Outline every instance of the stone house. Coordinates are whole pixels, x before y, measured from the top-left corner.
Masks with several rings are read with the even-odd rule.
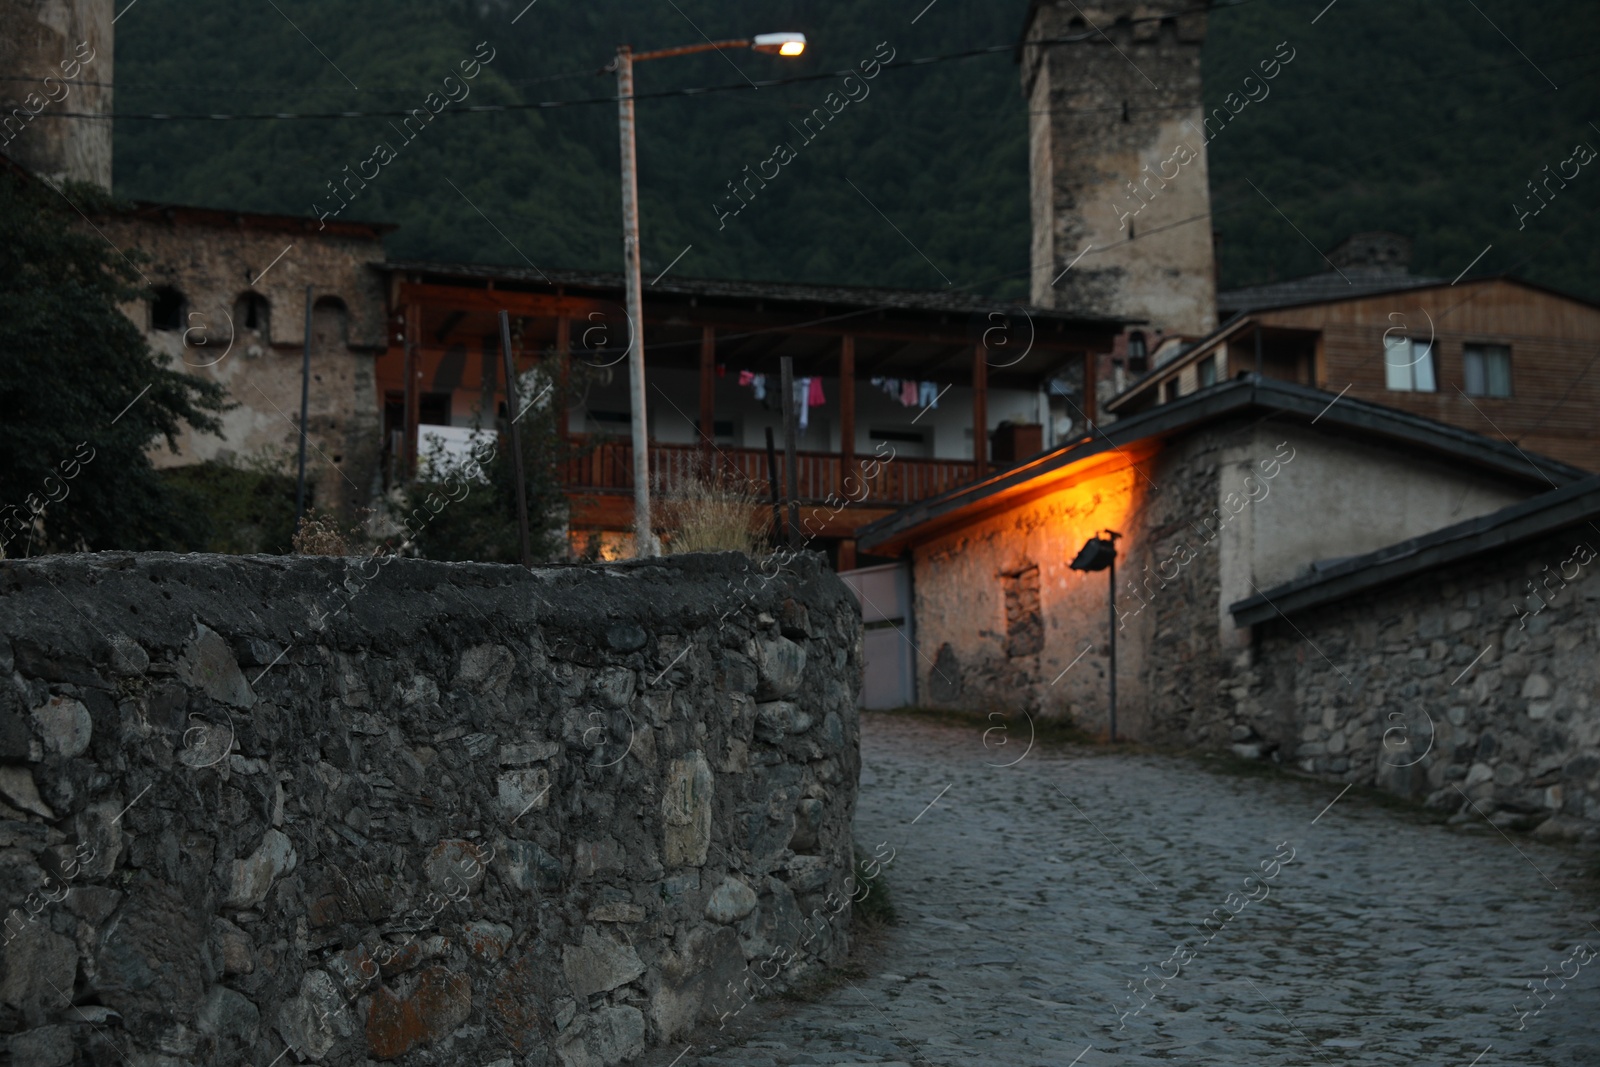
[[[1232,605],[1327,566],[1322,562],[1369,552],[1528,500],[1551,486],[1579,482],[1586,472],[1513,446],[1409,413],[1268,378],[1227,381],[1127,418],[1006,471],[901,510],[860,532],[865,551],[907,557],[913,593],[908,631],[918,653],[915,704],[979,710],[1026,710],[1104,731],[1106,723],[1108,611],[1116,613],[1119,732],[1137,738],[1184,743],[1215,740],[1215,724],[1232,714],[1258,648],[1254,630],[1234,616]],[[1108,576],[1068,569],[1085,540],[1107,528],[1120,533],[1114,606],[1108,606]]]
[[[237,406],[221,415],[222,434],[200,434],[183,426],[177,455],[161,446],[149,454],[156,466],[173,466],[218,459],[289,458],[297,451],[302,372],[308,326],[311,332],[307,470],[317,507],[351,516],[379,491],[379,407],[375,384],[375,357],[385,350],[386,293],[383,275],[376,269],[384,259],[382,238],[393,226],[334,220],[320,229],[315,219],[140,202],[127,211],[98,219],[99,228],[116,247],[146,254],[141,270],[150,283],[150,298],[123,309],[143,331],[152,348],[170,358],[170,366],[223,385]]]
[[[1234,622],[1255,630],[1251,662],[1210,721],[1193,723],[1194,736],[1208,741],[1232,740],[1242,756],[1275,751],[1284,762],[1426,799],[1432,806],[1462,808],[1458,819],[1489,818],[1500,826],[1528,827],[1552,836],[1593,836],[1600,823],[1600,585],[1600,477],[1590,477],[1496,511],[1326,566],[1230,604]]]

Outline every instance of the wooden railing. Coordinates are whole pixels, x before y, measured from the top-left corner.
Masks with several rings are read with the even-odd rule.
[[[863,487],[853,478],[846,488],[842,458],[836,453],[803,451],[796,456],[797,494],[801,501],[821,502],[832,496],[853,499],[866,506],[900,505],[923,500],[974,479],[974,464],[970,461],[903,457],[889,454],[856,456],[852,467],[858,479],[863,468],[871,472]],[[769,495],[766,450],[720,446],[710,453],[710,469],[701,446],[652,442],[649,453],[650,474],[654,490],[669,490],[693,478],[710,473],[735,479],[765,500]],[[585,453],[567,464],[565,484],[568,489],[625,490],[633,489],[632,450],[630,442],[601,438],[576,441]],[[784,488],[784,455],[777,455],[780,496]]]

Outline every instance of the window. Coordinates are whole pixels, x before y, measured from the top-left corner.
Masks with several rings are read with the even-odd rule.
[[[172,331],[181,330],[185,327],[184,319],[185,299],[182,293],[169,285],[156,288],[151,306],[151,329],[158,331]]]
[[[1001,577],[1006,619],[1007,657],[1014,658],[1036,654],[1042,650],[1045,636],[1040,605],[1039,567],[1031,562],[1025,561],[1014,570],[1001,572]]]
[[[1510,346],[1490,344],[1468,344],[1464,346],[1463,356],[1466,394],[1470,396],[1511,397],[1510,362]]]
[[[1128,360],[1128,369],[1132,374],[1143,375],[1148,369],[1148,353],[1145,335],[1141,332],[1135,331],[1129,335],[1127,348]]]
[[[1201,388],[1215,385],[1217,381],[1216,359],[1214,355],[1208,355],[1198,363],[1199,384]]]
[[[452,394],[447,392],[424,392],[418,396],[418,424],[423,425],[446,426],[451,425]]]
[[[1175,401],[1179,396],[1179,382],[1177,378],[1173,377],[1165,382],[1164,387],[1164,402]]]
[[[1435,347],[1430,342],[1411,338],[1385,336],[1385,361],[1386,387],[1393,391],[1408,391],[1431,392],[1436,391],[1436,379],[1434,363]]]
[[[235,331],[258,331],[265,340],[268,336],[270,312],[270,305],[265,297],[252,291],[246,291],[237,298],[233,311]]]

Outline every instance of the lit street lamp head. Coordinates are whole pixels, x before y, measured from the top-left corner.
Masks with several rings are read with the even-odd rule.
[[[757,35],[752,39],[751,48],[755,51],[789,57],[799,56],[805,51],[806,39],[804,33],[782,32]]]

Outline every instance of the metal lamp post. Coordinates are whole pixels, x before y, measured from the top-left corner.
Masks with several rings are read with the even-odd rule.
[[[636,556],[656,556],[657,550],[651,524],[643,333],[641,267],[638,208],[636,134],[634,107],[633,66],[637,62],[709,51],[747,47],[759,52],[792,57],[803,53],[806,42],[803,33],[770,33],[749,38],[733,39],[634,54],[629,45],[619,45],[613,66],[618,77],[618,92],[626,303],[630,334],[629,361],[634,490]]]
[[[1110,741],[1116,742],[1116,655],[1115,562],[1116,554],[1115,541],[1123,535],[1110,529],[1103,531],[1104,537],[1098,536],[1088,540],[1070,565],[1070,569],[1088,572],[1109,569],[1110,580],[1109,591],[1109,724]]]

